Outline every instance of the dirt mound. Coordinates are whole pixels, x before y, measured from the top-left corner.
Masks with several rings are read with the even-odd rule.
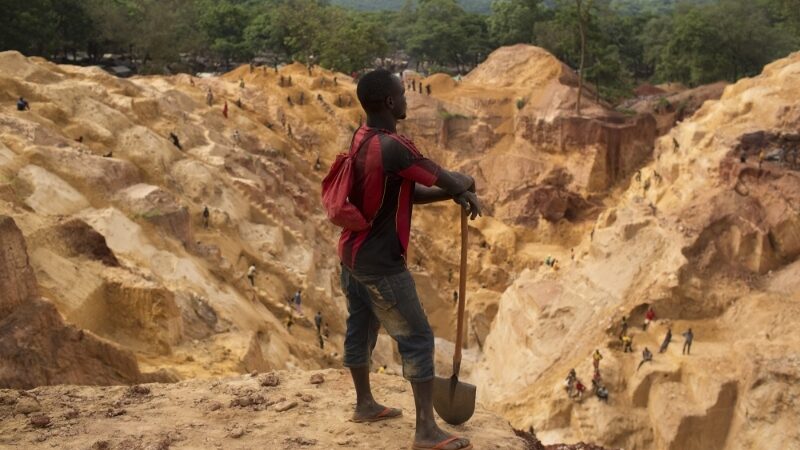
[[[766,158],[760,164],[750,145],[769,152],[780,147],[790,154],[800,119],[800,109],[790,100],[800,94],[800,53],[768,65],[761,75],[729,86],[719,101],[707,102],[693,115],[657,141],[654,161],[637,172],[627,190],[596,221],[590,233],[575,247],[572,258],[561,258],[559,270],[538,266],[522,273],[501,298],[498,312],[484,346],[483,360],[475,375],[483,399],[522,429],[532,425],[543,442],[570,442],[585,440],[612,447],[670,449],[794,448],[800,441],[798,433],[785,433],[778,425],[798,420],[795,407],[776,411],[761,399],[796,391],[792,381],[798,377],[793,356],[784,357],[800,336],[777,317],[795,317],[800,311],[800,285],[787,280],[797,269],[800,190],[800,174],[788,158]],[[609,389],[609,402],[603,402],[590,395],[580,400],[567,397],[564,379],[573,367],[586,386],[593,375],[593,349],[601,350],[600,379]],[[638,369],[644,347],[656,352],[670,327],[673,333],[672,344]],[[627,316],[634,354],[623,353],[619,339],[622,316]],[[695,338],[690,355],[684,355],[682,334],[692,328]],[[651,305],[656,312],[656,322],[643,331],[644,313]],[[735,413],[746,407],[749,419]],[[794,373],[783,378],[774,375],[787,371]],[[509,353],[518,364],[508,365]]]
[[[0,355],[2,359],[0,366],[0,385],[15,388],[29,388],[40,385],[62,383],[101,385],[163,380],[168,381],[170,377],[159,374],[141,374],[134,355],[81,329],[65,324],[56,307],[49,301],[38,298],[35,276],[29,263],[25,241],[14,220],[6,216],[0,216],[0,246],[3,250],[0,260],[0,286],[5,294],[0,300]]]
[[[466,83],[478,85],[487,88],[523,88],[531,90],[535,90],[555,81],[559,81],[563,77],[569,77],[571,72],[569,68],[547,51],[541,48],[522,44],[512,46],[502,47],[492,52],[486,60],[463,78]]]
[[[449,92],[457,86],[456,81],[450,76],[446,74],[441,73],[437,73],[421,81],[425,85],[431,87],[431,91],[439,94],[443,94]]]

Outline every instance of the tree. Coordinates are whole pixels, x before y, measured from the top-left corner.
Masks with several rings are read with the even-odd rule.
[[[198,0],[199,13],[198,22],[210,45],[210,49],[225,61],[227,67],[232,59],[246,59],[252,55],[245,41],[244,32],[249,22],[249,10],[241,3],[230,0]]]
[[[317,47],[320,64],[335,70],[349,73],[360,70],[369,65],[374,58],[386,52],[388,45],[382,28],[379,22],[372,20],[367,16],[344,11],[337,8],[332,10],[328,15],[328,21],[335,25],[326,28],[326,33],[322,36]]]
[[[488,31],[485,23],[485,19],[479,16],[466,13],[455,0],[421,0],[416,22],[411,30],[411,34],[407,42],[407,49],[411,55],[421,60],[426,60],[443,65],[455,65],[460,72],[463,67],[472,63],[477,52],[488,51]]]
[[[577,20],[580,38],[580,63],[578,71],[578,89],[576,105],[576,114],[580,116],[581,112],[581,100],[583,88],[583,84],[586,50],[586,36],[590,18],[593,0],[586,0],[585,5],[583,0],[575,0]]]
[[[248,42],[258,44],[258,49],[270,49],[281,53],[288,59],[306,61],[310,55],[316,51],[316,46],[319,42],[321,34],[328,31],[327,28],[338,25],[327,23],[325,17],[329,8],[326,3],[318,0],[272,0],[265,3],[260,13],[247,29]]]
[[[536,23],[542,20],[544,16],[543,8],[541,0],[493,0],[492,5],[492,13],[488,20],[489,32],[493,41],[499,45],[509,45],[519,43],[535,43]]]
[[[726,79],[734,81],[741,77],[757,74],[765,64],[788,53],[792,47],[791,37],[787,36],[771,23],[765,9],[747,0],[722,0],[716,4],[686,6],[676,11],[666,44],[660,54],[655,73],[659,79],[680,81],[692,86]]]
[[[52,2],[48,0],[28,0],[26,1],[9,1],[3,2],[3,11],[0,15],[0,50],[17,50],[27,55],[47,55],[56,47],[54,44],[56,32],[54,25],[54,16],[52,12]]]
[[[414,0],[406,0],[403,6],[398,12],[391,15],[391,19],[387,31],[387,39],[391,49],[395,51],[403,51],[408,49],[408,38],[412,35],[414,27],[417,21],[418,16]]]

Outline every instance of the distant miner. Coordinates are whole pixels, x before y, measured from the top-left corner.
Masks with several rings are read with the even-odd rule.
[[[16,105],[18,111],[23,111],[30,110],[30,107],[28,102],[22,97],[20,97],[17,102]]]
[[[693,332],[691,328],[689,328],[683,335],[685,339],[682,351],[682,354],[690,354],[690,351],[694,336]]]
[[[251,264],[247,272],[247,277],[249,280],[252,287],[254,287],[255,286],[255,282],[256,268],[254,264]]]
[[[642,360],[639,364],[637,368],[637,372],[639,370],[644,363],[652,361],[653,355],[651,351],[646,347],[645,347],[642,354]]]
[[[673,327],[669,326],[667,332],[661,345],[659,351],[659,353],[665,353],[671,341],[672,335],[672,328]]]
[[[180,143],[180,141],[178,137],[174,132],[169,132],[169,137],[175,147],[182,151],[183,149]]]

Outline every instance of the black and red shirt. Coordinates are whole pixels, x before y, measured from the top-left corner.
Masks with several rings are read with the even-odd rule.
[[[353,186],[348,200],[358,208],[371,224],[371,228],[361,231],[343,230],[338,247],[339,256],[343,264],[356,273],[366,275],[392,275],[406,270],[406,255],[409,241],[415,184],[419,183],[429,187],[435,184],[441,170],[439,166],[423,156],[409,139],[386,130],[380,130],[362,126],[354,136],[351,152],[359,149],[355,158]]]

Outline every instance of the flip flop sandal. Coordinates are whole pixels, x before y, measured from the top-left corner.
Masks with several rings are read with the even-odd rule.
[[[422,446],[415,444],[413,444],[413,450],[441,450],[445,448],[449,444],[457,440],[462,439],[456,436],[452,436],[436,444],[432,447]],[[470,443],[465,447],[461,447],[456,450],[472,450],[474,446]]]
[[[385,409],[375,416],[368,418],[361,419],[357,419],[353,418],[351,421],[357,423],[369,423],[401,417],[403,412],[399,409],[386,407]]]

